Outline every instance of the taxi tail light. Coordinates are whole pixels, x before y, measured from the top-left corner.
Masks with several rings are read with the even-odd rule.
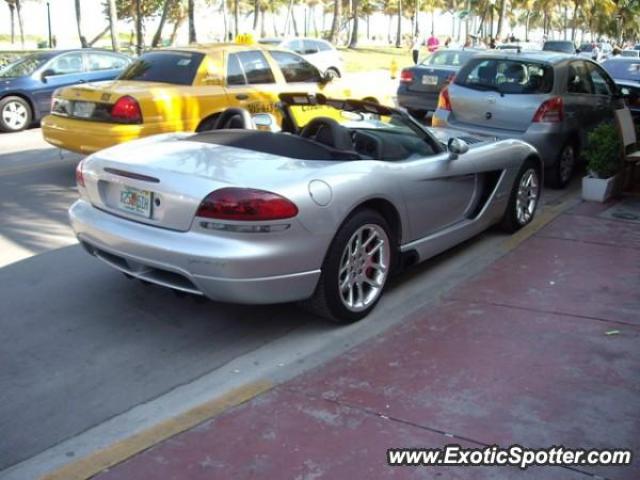
[[[452,108],[448,89],[446,86],[445,88],[441,90],[438,100],[437,109],[445,110],[448,111],[452,111]]]
[[[558,123],[562,122],[564,117],[562,97],[554,97],[542,103],[536,112],[532,120],[533,123]]]
[[[230,187],[216,190],[207,195],[198,208],[196,216],[201,217],[225,220],[254,221],[279,220],[294,217],[299,213],[296,205],[286,198],[275,193],[262,190]]]
[[[86,187],[84,179],[83,170],[83,161],[81,160],[78,164],[75,171],[75,175],[76,183],[78,187]]]
[[[142,116],[140,107],[137,101],[132,96],[123,96],[117,100],[111,109],[111,116],[114,120],[129,123],[142,123]]]
[[[403,83],[409,83],[413,82],[414,78],[413,72],[409,70],[402,70],[401,73],[400,78],[400,82]]]

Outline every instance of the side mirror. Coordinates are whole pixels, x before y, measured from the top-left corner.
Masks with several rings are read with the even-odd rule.
[[[276,132],[280,130],[275,118],[272,114],[266,113],[259,113],[252,116],[252,119],[254,124],[258,130],[265,131]]]
[[[55,75],[55,71],[52,69],[45,69],[41,74],[41,80],[43,83],[47,83],[47,77]]]
[[[458,156],[468,152],[469,148],[468,144],[465,141],[458,138],[450,138],[448,142],[448,146],[449,156],[450,160],[454,160],[458,158]]]

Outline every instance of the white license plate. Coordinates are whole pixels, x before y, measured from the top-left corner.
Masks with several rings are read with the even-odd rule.
[[[438,78],[437,76],[429,75],[423,75],[422,78],[422,84],[425,85],[436,85],[438,82]]]
[[[148,218],[151,218],[151,209],[153,193],[152,192],[141,190],[131,187],[123,186],[120,192],[119,203],[119,208],[125,211]]]
[[[77,117],[84,118],[88,118],[92,116],[95,106],[95,104],[91,102],[87,102],[75,101],[73,108],[73,115]]]

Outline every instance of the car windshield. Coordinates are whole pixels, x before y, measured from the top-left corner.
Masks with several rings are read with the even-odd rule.
[[[30,75],[47,61],[50,57],[46,55],[38,54],[34,54],[20,59],[6,66],[0,70],[0,78],[6,78]]]
[[[613,78],[623,80],[640,81],[640,59],[630,59],[629,61],[611,60],[603,62],[602,65]]]
[[[131,64],[117,79],[122,80],[147,81],[183,85],[191,85],[204,56],[204,54],[196,52],[189,52],[163,51],[161,52],[153,52],[145,54]]]
[[[437,66],[460,66],[466,62],[473,54],[472,52],[458,51],[441,51],[433,54],[426,58],[422,63],[422,65]]]
[[[473,59],[463,67],[454,80],[455,84],[476,90],[491,90],[506,94],[540,94],[550,92],[553,84],[553,70],[551,66],[534,62],[523,60],[489,59]]]

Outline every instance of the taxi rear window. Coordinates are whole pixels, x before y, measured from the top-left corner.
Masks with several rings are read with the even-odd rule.
[[[132,63],[118,78],[122,80],[147,81],[183,85],[192,85],[196,73],[205,55],[197,52],[152,52],[143,55],[137,60]]]

